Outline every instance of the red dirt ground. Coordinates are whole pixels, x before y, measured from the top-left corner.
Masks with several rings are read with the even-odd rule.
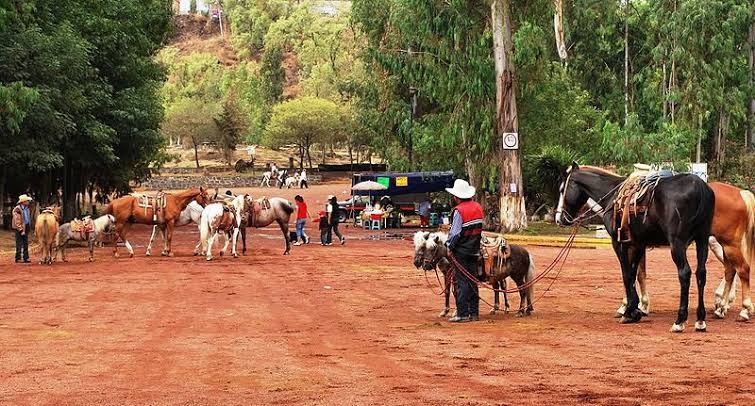
[[[138,257],[113,259],[109,249],[98,249],[96,263],[88,264],[84,249],[70,249],[68,264],[0,266],[0,404],[420,404],[443,405],[508,404],[755,404],[752,346],[755,340],[755,324],[734,322],[738,303],[725,321],[709,320],[707,333],[695,333],[691,324],[683,335],[669,333],[678,300],[678,282],[666,249],[649,253],[652,316],[635,325],[620,325],[612,316],[622,296],[616,260],[610,250],[574,250],[552,290],[536,302],[534,316],[516,319],[513,314],[483,315],[481,322],[454,325],[436,317],[443,303],[431,293],[421,272],[412,268],[412,247],[409,241],[372,241],[364,230],[344,229],[352,237],[345,246],[322,247],[318,245],[295,247],[290,257],[281,256],[282,242],[276,229],[252,230],[254,254],[238,259],[225,258],[209,263],[190,254],[197,234],[193,226],[177,231],[174,258],[143,257],[147,226],[136,226],[133,235]],[[531,248],[540,270],[556,256],[557,248]],[[709,306],[723,267],[711,261],[707,294]],[[546,284],[535,287],[539,298]]]

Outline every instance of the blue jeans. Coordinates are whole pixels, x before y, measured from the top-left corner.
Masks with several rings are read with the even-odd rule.
[[[296,222],[296,234],[298,238],[302,240],[302,242],[306,242],[309,238],[304,231],[304,227],[306,223],[306,219],[297,219]]]

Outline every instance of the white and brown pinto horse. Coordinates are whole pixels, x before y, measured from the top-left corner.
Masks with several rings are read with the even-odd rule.
[[[96,242],[102,242],[106,234],[110,233],[115,227],[115,216],[107,214],[94,219],[87,217],[81,220],[77,220],[61,225],[56,237],[56,245],[57,249],[61,254],[63,262],[67,262],[66,258],[65,249],[67,244],[70,240],[87,242],[89,251],[89,261],[94,261],[94,248]],[[115,238],[113,243],[116,243]]]
[[[181,193],[164,193],[164,206],[156,209],[154,205],[147,207],[142,206],[142,198],[132,195],[124,196],[114,200],[105,208],[104,213],[113,215],[116,220],[116,231],[118,235],[124,242],[130,256],[133,257],[133,249],[127,238],[128,231],[133,223],[164,226],[166,230],[165,250],[161,252],[163,256],[172,256],[172,238],[175,225],[182,212],[192,200],[196,200],[200,205],[206,204],[208,197],[203,187],[187,189]],[[114,255],[118,257],[117,244],[114,248]]]
[[[220,256],[223,256],[229,244],[232,240],[232,254],[234,258],[238,257],[236,246],[242,215],[246,210],[248,195],[237,195],[229,204],[223,203],[213,203],[206,206],[202,212],[199,226],[200,230],[200,238],[202,246],[202,252],[205,252],[207,261],[213,260],[212,249],[216,239],[221,233],[225,238],[224,245],[220,252]]]
[[[444,317],[448,315],[450,311],[450,298],[452,281],[448,279],[448,271],[451,266],[448,256],[448,250],[445,244],[447,240],[447,234],[442,232],[429,232],[417,231],[413,237],[415,255],[413,263],[417,269],[422,269],[426,272],[429,271],[440,270],[443,275],[443,290],[445,307],[437,317]]]

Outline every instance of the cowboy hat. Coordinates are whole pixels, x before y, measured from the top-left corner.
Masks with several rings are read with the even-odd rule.
[[[461,199],[467,199],[471,198],[475,195],[476,191],[474,187],[469,185],[467,181],[460,179],[456,179],[453,188],[446,188],[445,190],[449,193]]]
[[[29,202],[33,200],[31,197],[25,194],[23,194],[19,196],[17,205],[23,202]]]

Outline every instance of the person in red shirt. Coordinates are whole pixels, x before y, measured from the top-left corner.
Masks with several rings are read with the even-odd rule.
[[[307,207],[307,205],[304,201],[303,197],[298,194],[295,198],[297,209],[296,230],[297,240],[293,245],[298,246],[304,244],[309,244],[310,238],[305,234],[304,229],[306,223],[310,216]]]

